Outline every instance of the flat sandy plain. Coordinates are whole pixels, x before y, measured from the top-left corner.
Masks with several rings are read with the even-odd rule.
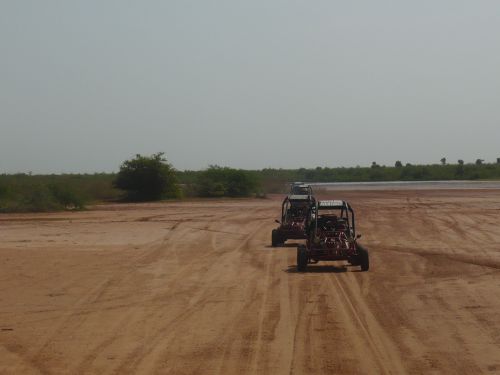
[[[270,248],[270,234],[280,210],[281,195],[261,200],[212,200],[130,205],[101,205],[84,212],[18,215],[0,215],[0,374],[13,374],[345,374],[500,374],[500,190],[409,190],[403,191],[334,191],[330,197],[348,199],[356,210],[361,241],[371,252],[371,271],[358,273],[358,267],[344,267],[342,263],[321,263],[311,266],[308,273],[296,273],[296,244],[280,248]]]

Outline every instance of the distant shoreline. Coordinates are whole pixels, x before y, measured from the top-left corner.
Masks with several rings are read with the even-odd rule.
[[[500,189],[500,180],[496,181],[479,181],[457,180],[450,180],[446,181],[393,181],[371,182],[327,182],[309,183],[314,187],[326,190],[383,190],[387,189],[410,190],[420,189],[422,190],[445,189]]]

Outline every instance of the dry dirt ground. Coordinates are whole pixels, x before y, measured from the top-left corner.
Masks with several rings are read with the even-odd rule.
[[[296,250],[295,245],[271,249],[270,234],[279,212],[281,196],[263,200],[194,201],[132,205],[102,205],[85,212],[30,215],[0,215],[0,374],[164,374],[500,374],[500,191],[419,191],[335,192],[333,197],[349,199],[356,210],[361,241],[371,251],[371,271],[357,273],[357,267],[344,267],[342,263],[321,263],[310,267],[308,273],[295,272]]]

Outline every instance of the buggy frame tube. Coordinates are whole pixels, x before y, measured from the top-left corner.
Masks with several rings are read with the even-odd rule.
[[[349,229],[350,227],[352,222],[352,234],[355,239],[356,234],[355,223],[355,215],[353,210],[347,202],[343,202],[343,204],[341,208],[341,218],[342,218],[345,211],[347,221],[347,225]],[[317,225],[319,213],[319,201],[317,201],[315,207],[316,205],[315,219],[314,236],[318,235],[317,234],[317,229],[318,225]],[[349,217],[349,216],[349,212],[351,215],[351,221]]]

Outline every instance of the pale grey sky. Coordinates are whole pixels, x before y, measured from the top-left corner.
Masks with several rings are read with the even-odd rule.
[[[416,163],[438,162],[445,155],[449,161],[484,159],[491,161],[500,156],[500,2],[496,0],[432,0],[298,1],[254,0],[200,1],[0,0],[0,173],[31,171],[41,173],[116,171],[123,160],[137,153],[148,154],[163,150],[177,169],[201,169],[213,164],[243,168],[341,166],[368,165],[373,161],[391,166],[395,160]]]

